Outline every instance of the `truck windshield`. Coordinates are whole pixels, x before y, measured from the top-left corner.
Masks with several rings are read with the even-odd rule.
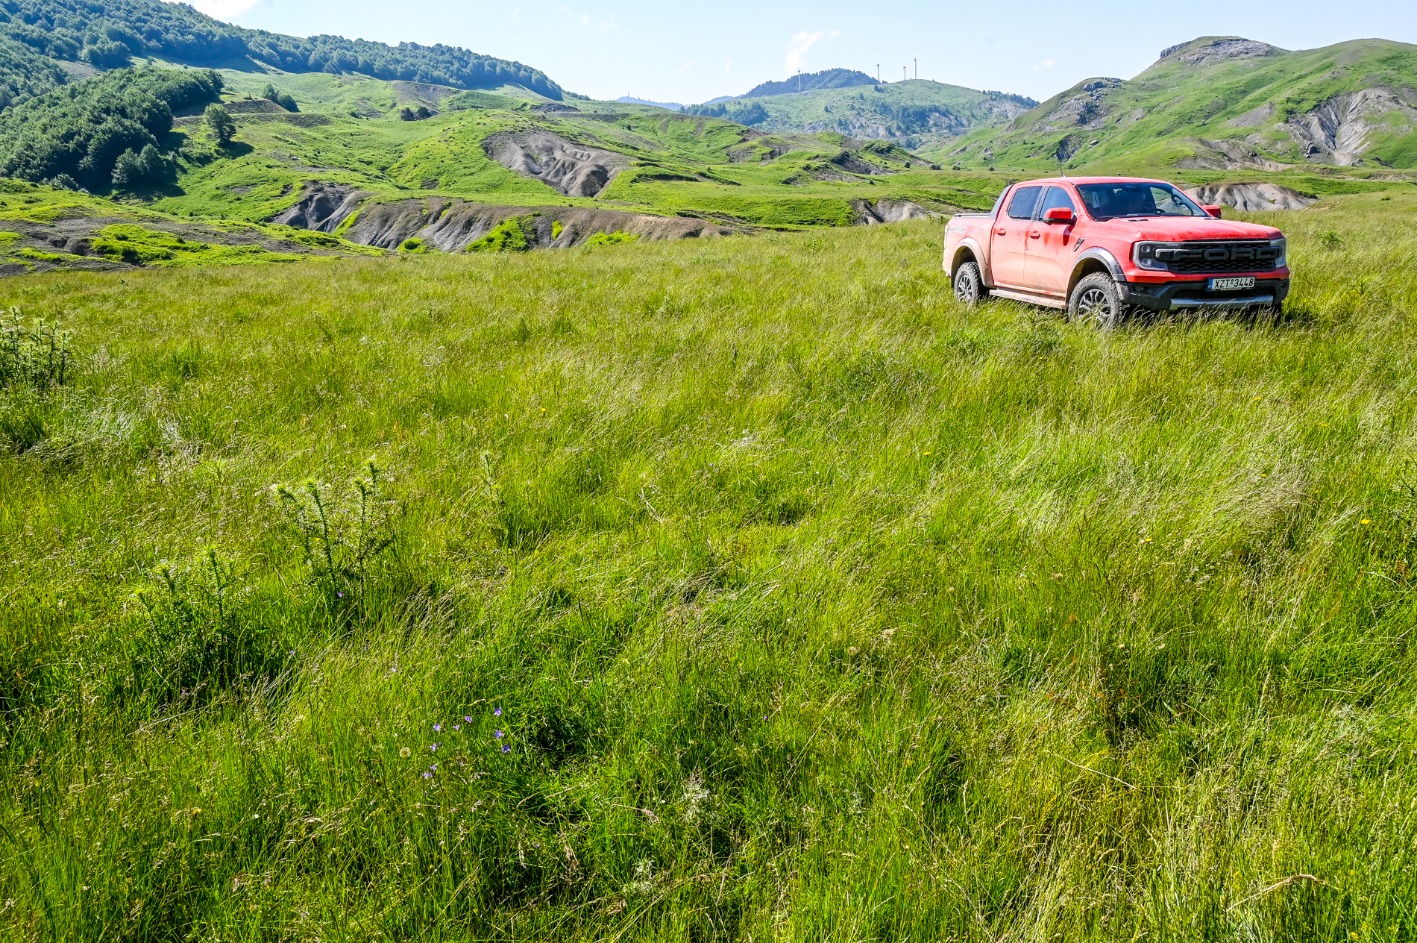
[[[1179,190],[1167,184],[1144,182],[1121,182],[1123,183],[1079,184],[1077,189],[1092,218],[1098,220],[1128,217],[1178,216],[1207,216],[1201,207]]]

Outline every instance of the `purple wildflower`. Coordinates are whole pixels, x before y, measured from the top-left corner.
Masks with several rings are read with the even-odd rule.
[[[345,595],[346,594],[342,591],[337,592],[337,597],[342,599]]]
[[[496,730],[494,733],[495,738],[500,740],[504,738],[504,732],[501,730]]]
[[[493,716],[499,718],[502,716],[502,710],[499,706],[493,710]]]
[[[453,732],[458,732],[462,729],[460,724],[456,724],[452,728]]]
[[[500,751],[504,754],[511,753],[511,747],[507,744],[503,744]]]
[[[470,716],[464,716],[464,722],[470,724],[473,722],[473,718]]]
[[[436,753],[439,748],[440,748],[441,744],[439,743],[435,743],[430,746],[430,750]]]
[[[436,723],[432,725],[433,732],[441,732],[443,728],[441,724]]]
[[[433,773],[429,771],[425,771],[423,774],[423,778],[426,780],[431,780],[433,777]]]

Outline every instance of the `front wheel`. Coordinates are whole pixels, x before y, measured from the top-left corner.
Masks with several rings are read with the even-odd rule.
[[[1124,308],[1119,287],[1110,275],[1098,273],[1083,278],[1076,286],[1069,299],[1068,314],[1070,320],[1089,324],[1101,330],[1112,330],[1122,321]]]
[[[974,262],[967,262],[959,267],[954,277],[954,293],[957,300],[966,306],[972,307],[978,304],[986,298],[988,293],[982,282],[982,278],[978,264]]]

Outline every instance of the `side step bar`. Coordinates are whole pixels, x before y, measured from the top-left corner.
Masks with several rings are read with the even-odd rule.
[[[1053,297],[1006,289],[993,289],[989,291],[991,297],[1058,309],[1067,309],[1067,301]]]

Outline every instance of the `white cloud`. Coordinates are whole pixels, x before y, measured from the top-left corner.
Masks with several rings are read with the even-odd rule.
[[[219,20],[230,20],[247,12],[263,4],[266,0],[183,0],[202,12]]]
[[[1054,59],[1046,59],[1041,61],[1034,66],[1034,71],[1043,71],[1051,69],[1057,65],[1058,60]]]
[[[591,12],[578,11],[567,5],[560,5],[556,9],[562,17],[584,29],[593,29],[600,32],[608,32],[618,29],[618,21],[614,15],[601,19]]]
[[[794,73],[803,68],[807,56],[813,47],[827,39],[835,39],[841,36],[841,31],[803,31],[794,35],[790,43],[785,63],[785,69],[790,74]]]

